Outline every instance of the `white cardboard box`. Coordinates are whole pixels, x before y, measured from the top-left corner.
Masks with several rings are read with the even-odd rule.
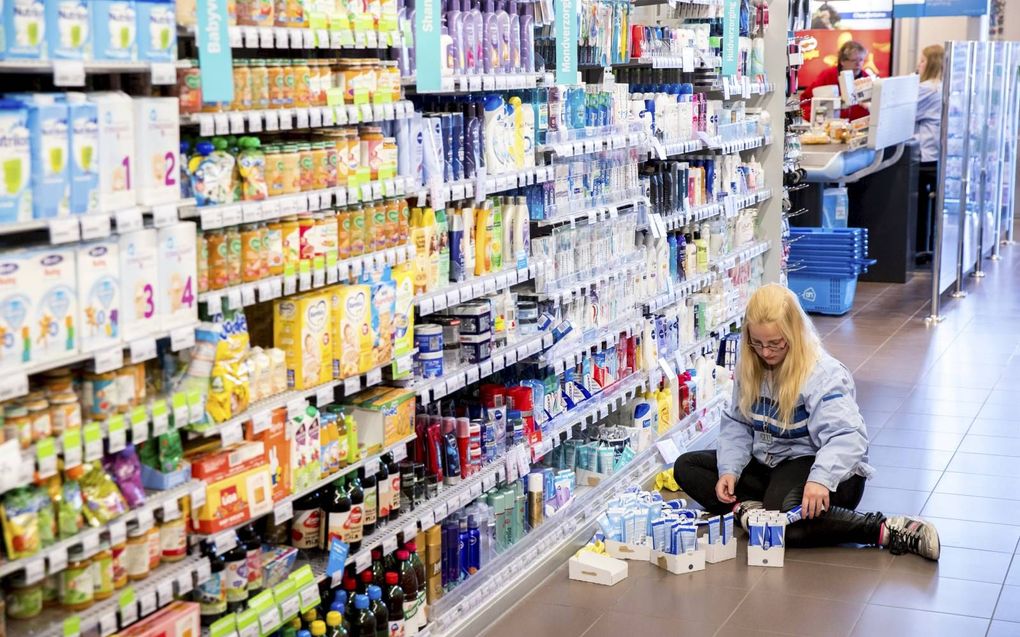
[[[570,558],[568,562],[568,574],[570,579],[609,586],[614,585],[628,576],[628,564],[624,561],[589,551],[585,551]]]
[[[748,566],[780,567],[784,566],[785,546],[774,546],[767,549],[764,549],[759,546],[748,546]]]
[[[606,551],[610,556],[618,559],[648,561],[650,556],[651,547],[641,544],[637,544],[623,543],[611,540],[605,540]]]
[[[705,570],[706,566],[706,554],[704,550],[697,550],[690,553],[686,553],[678,555],[674,555],[652,550],[650,553],[649,561],[661,568],[675,574],[680,574]]]
[[[736,539],[731,538],[729,542],[725,544],[718,542],[714,544],[707,544],[705,550],[707,563],[716,563],[732,559],[735,559],[737,550],[737,543]]]

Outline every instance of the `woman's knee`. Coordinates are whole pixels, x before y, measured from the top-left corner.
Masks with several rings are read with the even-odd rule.
[[[713,473],[717,470],[707,465],[714,464],[714,462],[706,462],[705,452],[701,451],[693,451],[682,454],[678,457],[674,463],[673,470],[674,479],[684,490],[685,482],[689,484],[691,476],[704,474],[709,471]]]

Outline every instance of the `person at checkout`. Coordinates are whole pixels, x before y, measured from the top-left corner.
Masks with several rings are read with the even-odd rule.
[[[801,95],[801,107],[805,120],[810,120],[811,112],[811,99],[816,89],[822,86],[838,86],[839,82],[838,77],[842,71],[853,71],[855,80],[870,74],[865,68],[865,64],[868,54],[867,50],[861,43],[851,40],[846,42],[839,48],[837,66],[827,68],[821,72],[812,85],[805,89]],[[842,109],[842,118],[852,120],[869,115],[869,109],[860,105],[853,105],[847,108]]]

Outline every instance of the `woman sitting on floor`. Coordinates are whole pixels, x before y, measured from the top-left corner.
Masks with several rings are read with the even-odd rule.
[[[868,435],[855,398],[854,382],[848,369],[825,351],[815,330],[792,291],[773,283],[757,290],[748,303],[736,368],[733,399],[722,418],[717,450],[684,453],[675,463],[674,476],[681,489],[714,515],[733,511],[745,530],[747,513],[753,509],[788,511],[801,504],[803,518],[787,527],[786,540],[788,547],[817,547],[850,543],[887,547],[893,554],[912,553],[937,561],[941,550],[937,531],[931,523],[913,516],[855,512],[873,469],[867,463]]]

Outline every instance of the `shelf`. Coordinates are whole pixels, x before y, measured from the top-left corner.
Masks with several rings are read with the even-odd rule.
[[[472,618],[482,612],[529,573],[539,569],[542,563],[558,554],[557,547],[567,545],[590,528],[609,497],[630,484],[646,484],[663,466],[657,448],[653,445],[639,453],[623,470],[607,476],[592,488],[579,488],[571,500],[552,516],[546,518],[543,524],[484,566],[477,574],[470,577],[430,606],[430,636],[454,634],[465,628]],[[694,413],[678,422],[663,438],[670,436],[670,432],[688,429],[724,399],[719,395]]]
[[[644,268],[646,265],[643,253],[635,248],[632,254],[625,256],[622,263],[614,264],[606,264],[599,272],[582,274],[580,278],[572,276],[573,281],[567,282],[551,281],[548,285],[559,286],[552,290],[536,291],[535,296],[542,300],[551,300],[558,301],[571,298],[583,290],[618,277],[624,276],[632,271]]]
[[[583,209],[562,213],[555,213],[552,217],[533,221],[539,226],[549,226],[564,223],[572,223],[586,218],[589,224],[596,223],[600,218],[614,218],[624,208],[636,207],[641,204],[649,205],[648,198],[643,195],[636,195],[610,202],[598,204],[588,203],[582,200],[570,200],[571,207],[576,207],[572,204],[577,203],[577,207]]]
[[[435,91],[418,91],[416,85],[416,78],[408,77],[402,78],[401,85],[421,94],[466,94],[482,91],[495,91],[525,89],[554,84],[552,73],[536,72],[527,73],[471,75],[449,75],[442,78],[442,88]]]
[[[724,319],[706,332],[706,336],[693,343],[680,347],[672,356],[678,355],[682,358],[701,352],[710,345],[715,343],[719,340],[719,336],[724,330],[728,330],[729,326],[734,323],[740,323],[744,315],[743,309],[740,312],[734,313]]]
[[[633,5],[637,7],[644,6],[649,6],[668,5],[671,7],[686,6],[722,7],[725,4],[723,0],[634,0]]]
[[[713,271],[709,273],[702,274],[675,284],[673,290],[666,292],[660,294],[646,302],[645,307],[648,312],[656,312],[663,308],[672,306],[687,298],[694,293],[703,289],[715,281],[717,277]]]
[[[198,301],[206,304],[207,310],[210,314],[219,313],[224,305],[229,309],[236,309],[327,286],[354,280],[365,271],[380,269],[384,265],[394,266],[413,259],[415,252],[413,244],[382,250],[340,261],[333,265],[292,275],[280,275],[198,294]]]
[[[25,60],[9,59],[0,61],[0,73],[43,74],[52,74],[54,85],[59,88],[85,87],[86,75],[104,75],[130,73],[150,73],[153,85],[175,85],[177,81],[176,72],[178,68],[188,68],[189,64],[181,61],[153,62],[100,60],[92,61],[70,60]]]
[[[629,336],[636,330],[640,330],[645,318],[639,314],[631,314],[612,321],[604,327],[592,330],[579,338],[562,341],[541,356],[538,361],[539,365],[552,368],[557,375],[563,372],[567,367],[579,364],[582,354],[586,353],[593,348],[601,349],[609,344],[614,344],[621,332],[627,332]]]
[[[391,367],[394,363],[404,369],[411,370],[411,359],[413,354],[409,353],[361,374],[344,379],[331,381],[311,388],[284,392],[252,404],[241,414],[220,423],[192,429],[196,436],[203,437],[218,435],[223,439],[223,444],[228,445],[243,438],[242,426],[245,422],[268,423],[271,418],[271,411],[280,408],[286,408],[290,417],[304,411],[308,400],[314,399],[318,405],[330,404],[337,401],[336,390],[341,389],[344,396],[350,396],[364,389],[382,383],[382,369]]]
[[[398,32],[389,32],[340,30],[282,27],[228,26],[228,34],[231,48],[238,49],[311,50],[364,49],[385,49],[400,45],[402,41]],[[194,38],[195,34],[195,27],[178,29],[178,36]]]
[[[20,222],[0,225],[0,236],[18,235],[44,231],[48,231],[48,242],[52,245],[58,245],[105,238],[117,233],[121,234],[144,228],[144,215],[152,215],[152,227],[162,227],[178,222],[178,207],[194,205],[194,199],[186,199],[175,202],[150,206],[138,205],[111,211],[106,211],[49,219]]]
[[[82,353],[74,353],[58,358],[0,370],[0,401],[10,400],[28,394],[28,376],[59,368],[92,361],[95,373],[103,373],[119,369],[127,364],[140,363],[156,357],[157,351],[155,341],[170,337],[172,350],[177,351],[194,345],[197,323],[182,326],[169,330],[162,330],[139,338],[95,351]],[[124,350],[129,350],[129,354],[125,357]]]
[[[211,568],[207,558],[192,555],[179,562],[162,564],[144,580],[130,584],[107,599],[96,603],[87,609],[73,613],[57,608],[47,608],[38,616],[30,620],[19,620],[7,619],[9,633],[21,637],[65,637],[81,635],[111,635],[135,622],[139,618],[147,616],[189,593],[210,578]]]
[[[533,279],[537,272],[538,266],[529,267],[513,270],[508,270],[473,278],[467,281],[451,284],[444,288],[439,290],[415,296],[414,302],[418,309],[419,317],[451,307],[512,286]]]
[[[719,215],[734,216],[741,210],[758,204],[772,197],[772,188],[762,188],[743,195],[728,195],[720,202],[705,204],[684,210],[677,210],[661,216],[667,230],[676,230],[689,224],[707,220]]]
[[[704,150],[707,146],[700,140],[688,140],[686,141],[663,143],[661,156],[670,157]]]
[[[699,69],[714,69],[721,66],[721,57],[716,56],[699,51],[691,47],[687,47],[689,53],[678,55],[661,55],[647,56],[624,63],[612,64],[611,68],[623,68],[650,67],[654,69],[675,69],[692,73]]]
[[[577,425],[592,424],[604,419],[611,413],[619,409],[649,385],[649,373],[639,370],[571,410],[558,415],[546,423],[542,441],[532,448],[532,462],[537,462],[554,448],[561,443],[560,436],[569,433],[572,427]]]
[[[200,493],[204,502],[206,483],[196,480],[192,480],[182,485],[165,491],[148,491],[145,504],[120,516],[116,519],[99,527],[85,529],[72,537],[58,541],[48,547],[42,549],[35,555],[0,564],[0,578],[23,571],[28,583],[38,582],[45,576],[63,571],[66,566],[69,549],[80,547],[88,558],[98,552],[100,541],[106,541],[113,545],[123,542],[129,527],[147,529],[153,525],[156,514],[165,522],[182,516],[183,507],[177,502],[181,498]]]
[[[471,199],[482,200],[488,195],[496,194],[539,183],[543,183],[554,180],[555,168],[551,165],[530,167],[497,175],[484,175],[484,181],[474,178],[445,182],[436,186],[437,190],[434,194],[445,202]],[[432,194],[431,188],[428,193],[431,198]]]
[[[408,99],[390,103],[356,104],[234,111],[219,113],[199,113],[181,116],[181,126],[198,126],[200,136],[205,136],[303,130],[405,119],[414,113],[413,105]]]
[[[775,91],[775,83],[762,80],[751,81],[747,76],[733,76],[717,80],[710,86],[699,87],[705,92],[724,92],[724,99],[748,99],[753,96],[766,95]]]
[[[771,142],[764,136],[753,136],[751,137],[728,141],[719,141],[706,147],[712,150],[717,150],[723,153],[728,154],[750,150],[762,147]]]
[[[416,434],[412,433],[400,440],[385,447],[378,453],[350,464],[334,473],[322,478],[314,484],[306,489],[288,496],[275,503],[272,511],[257,515],[212,534],[192,533],[188,535],[192,545],[202,540],[215,538],[236,532],[240,528],[250,524],[270,513],[274,516],[273,524],[280,524],[292,518],[294,502],[327,486],[344,476],[364,467],[371,468],[365,472],[373,475],[378,472],[378,468],[382,455],[391,454],[397,463],[406,457],[406,446],[417,438]]]
[[[721,272],[729,269],[744,261],[749,260],[764,253],[770,248],[770,241],[757,241],[745,247],[740,248],[715,259],[710,265],[714,270]]]
[[[562,158],[574,157],[609,150],[627,149],[632,147],[643,148],[649,143],[649,136],[646,130],[637,130],[625,131],[618,127],[607,127],[613,130],[597,129],[590,131],[573,131],[573,133],[580,135],[581,139],[553,141],[535,147],[540,152],[551,152]]]
[[[203,230],[217,229],[230,226],[274,220],[284,216],[317,211],[334,207],[342,207],[352,203],[373,201],[391,197],[401,197],[421,187],[413,184],[410,178],[397,176],[393,178],[370,182],[356,186],[344,186],[278,196],[261,201],[245,201],[196,207],[181,208],[181,218],[190,219],[199,218]]]
[[[426,405],[458,390],[467,385],[472,384],[521,360],[533,355],[553,345],[553,335],[547,331],[520,338],[518,342],[493,351],[489,360],[476,364],[463,366],[445,373],[441,377],[428,379],[417,379],[412,387],[417,393],[422,405]]]

